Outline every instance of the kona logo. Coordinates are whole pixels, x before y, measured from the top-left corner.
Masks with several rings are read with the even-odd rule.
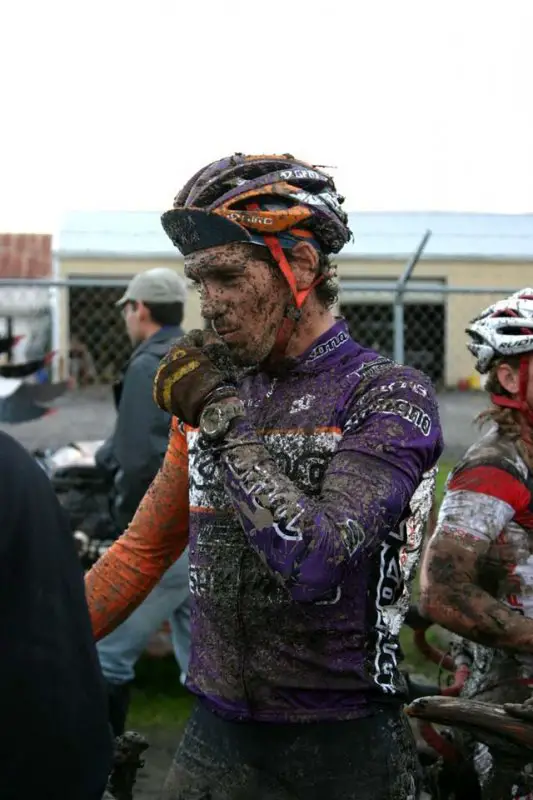
[[[306,359],[306,363],[312,362],[334,351],[350,338],[345,331],[341,331],[335,336],[323,343],[318,345],[314,348]]]

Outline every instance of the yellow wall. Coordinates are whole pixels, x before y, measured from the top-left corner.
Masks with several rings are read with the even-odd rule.
[[[495,262],[423,261],[417,265],[413,274],[413,279],[444,279],[449,287],[497,287],[518,289],[533,284],[533,262]],[[504,295],[502,294],[447,295],[444,299],[446,307],[445,376],[446,386],[454,387],[461,378],[468,378],[473,372],[473,360],[466,348],[465,326],[478,311]],[[84,260],[60,260],[60,277],[130,277],[146,269],[158,266],[173,266],[183,275],[183,261],[179,258],[160,260],[132,261],[121,259],[112,259],[108,261]],[[405,262],[391,261],[374,262],[353,259],[338,261],[338,272],[340,281],[352,278],[362,278],[368,281],[396,278],[403,270]],[[200,313],[198,293],[191,289],[185,312],[184,326],[186,330],[203,326]],[[69,324],[68,317],[68,294],[64,290],[61,294],[59,320],[60,348],[63,353],[67,353]]]

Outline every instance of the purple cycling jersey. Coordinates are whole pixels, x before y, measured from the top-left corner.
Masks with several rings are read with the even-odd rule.
[[[401,700],[404,686],[397,666],[398,636],[409,598],[409,584],[416,564],[434,487],[434,467],[442,451],[442,436],[435,393],[427,376],[409,367],[401,366],[354,342],[344,321],[339,321],[277,379],[261,372],[245,378],[239,389],[247,415],[235,422],[220,446],[208,443],[197,430],[186,429],[189,464],[190,533],[190,578],[192,599],[192,647],[188,686],[216,712],[231,719],[285,722],[347,719],[367,715],[380,703]]]

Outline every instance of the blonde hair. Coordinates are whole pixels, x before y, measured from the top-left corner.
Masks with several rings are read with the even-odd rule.
[[[531,440],[531,427],[518,410],[501,406],[492,402],[489,407],[480,413],[475,419],[481,428],[489,422],[497,426],[499,433],[512,441],[528,467],[533,470],[533,444]],[[494,362],[488,373],[485,389],[489,394],[507,397],[511,396],[500,383],[497,373],[499,366],[503,363],[507,364],[514,370],[519,370],[521,356],[511,356],[506,358],[501,358]]]

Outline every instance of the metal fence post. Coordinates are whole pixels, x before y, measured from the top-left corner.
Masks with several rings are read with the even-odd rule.
[[[405,358],[404,335],[404,295],[406,286],[409,279],[424,250],[431,235],[431,231],[427,230],[422,238],[418,247],[406,265],[396,284],[393,305],[393,325],[394,347],[394,361],[403,365]]]
[[[6,322],[7,328],[6,332],[8,339],[12,339],[14,335],[14,321],[12,315],[8,315],[6,318]],[[13,346],[11,343],[6,354],[7,363],[12,363],[13,359]]]

